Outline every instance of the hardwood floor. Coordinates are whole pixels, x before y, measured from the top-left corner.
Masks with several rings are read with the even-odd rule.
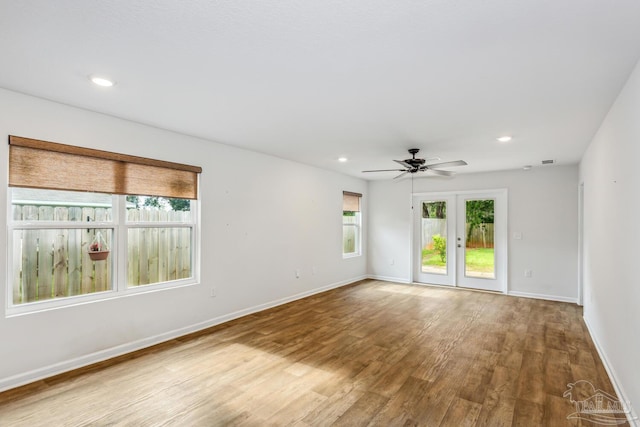
[[[567,418],[576,408],[564,395],[568,383],[587,379],[598,389],[616,395],[581,318],[581,308],[573,304],[518,298],[486,293],[372,281],[364,281],[246,317],[142,351],[0,394],[0,426],[205,426],[234,425],[257,426],[275,425],[316,426],[557,426],[594,424]]]

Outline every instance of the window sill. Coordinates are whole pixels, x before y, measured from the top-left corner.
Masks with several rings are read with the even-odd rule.
[[[195,278],[181,280],[131,287],[121,291],[111,290],[89,294],[49,300],[38,302],[33,302],[12,306],[6,308],[6,318],[15,317],[78,306],[86,304],[94,303],[128,297],[141,294],[161,291],[196,285],[199,283]]]
[[[362,256],[362,254],[360,253],[351,253],[349,254],[343,254],[343,259],[356,258]]]

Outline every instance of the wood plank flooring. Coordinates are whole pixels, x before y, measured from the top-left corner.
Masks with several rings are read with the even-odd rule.
[[[581,318],[581,308],[573,304],[526,299],[486,293],[367,280],[249,316],[138,352],[0,394],[0,426],[368,426],[557,426],[594,424],[566,418],[576,410],[564,395],[568,383],[587,379],[598,389],[616,395]]]

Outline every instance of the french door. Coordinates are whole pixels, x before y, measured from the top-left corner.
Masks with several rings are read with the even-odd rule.
[[[414,281],[422,283],[454,286],[502,292],[506,292],[506,234],[506,205],[506,189],[478,192],[436,193],[416,194],[413,198],[414,226]]]

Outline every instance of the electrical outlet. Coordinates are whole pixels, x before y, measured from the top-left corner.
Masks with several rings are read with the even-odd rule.
[[[210,293],[210,297],[216,297],[217,294],[216,289],[215,287],[212,287]]]
[[[525,270],[524,272],[524,276],[528,278],[531,278],[532,276],[532,270]]]
[[[296,278],[300,278],[300,269],[296,269],[295,272],[295,276]]]

